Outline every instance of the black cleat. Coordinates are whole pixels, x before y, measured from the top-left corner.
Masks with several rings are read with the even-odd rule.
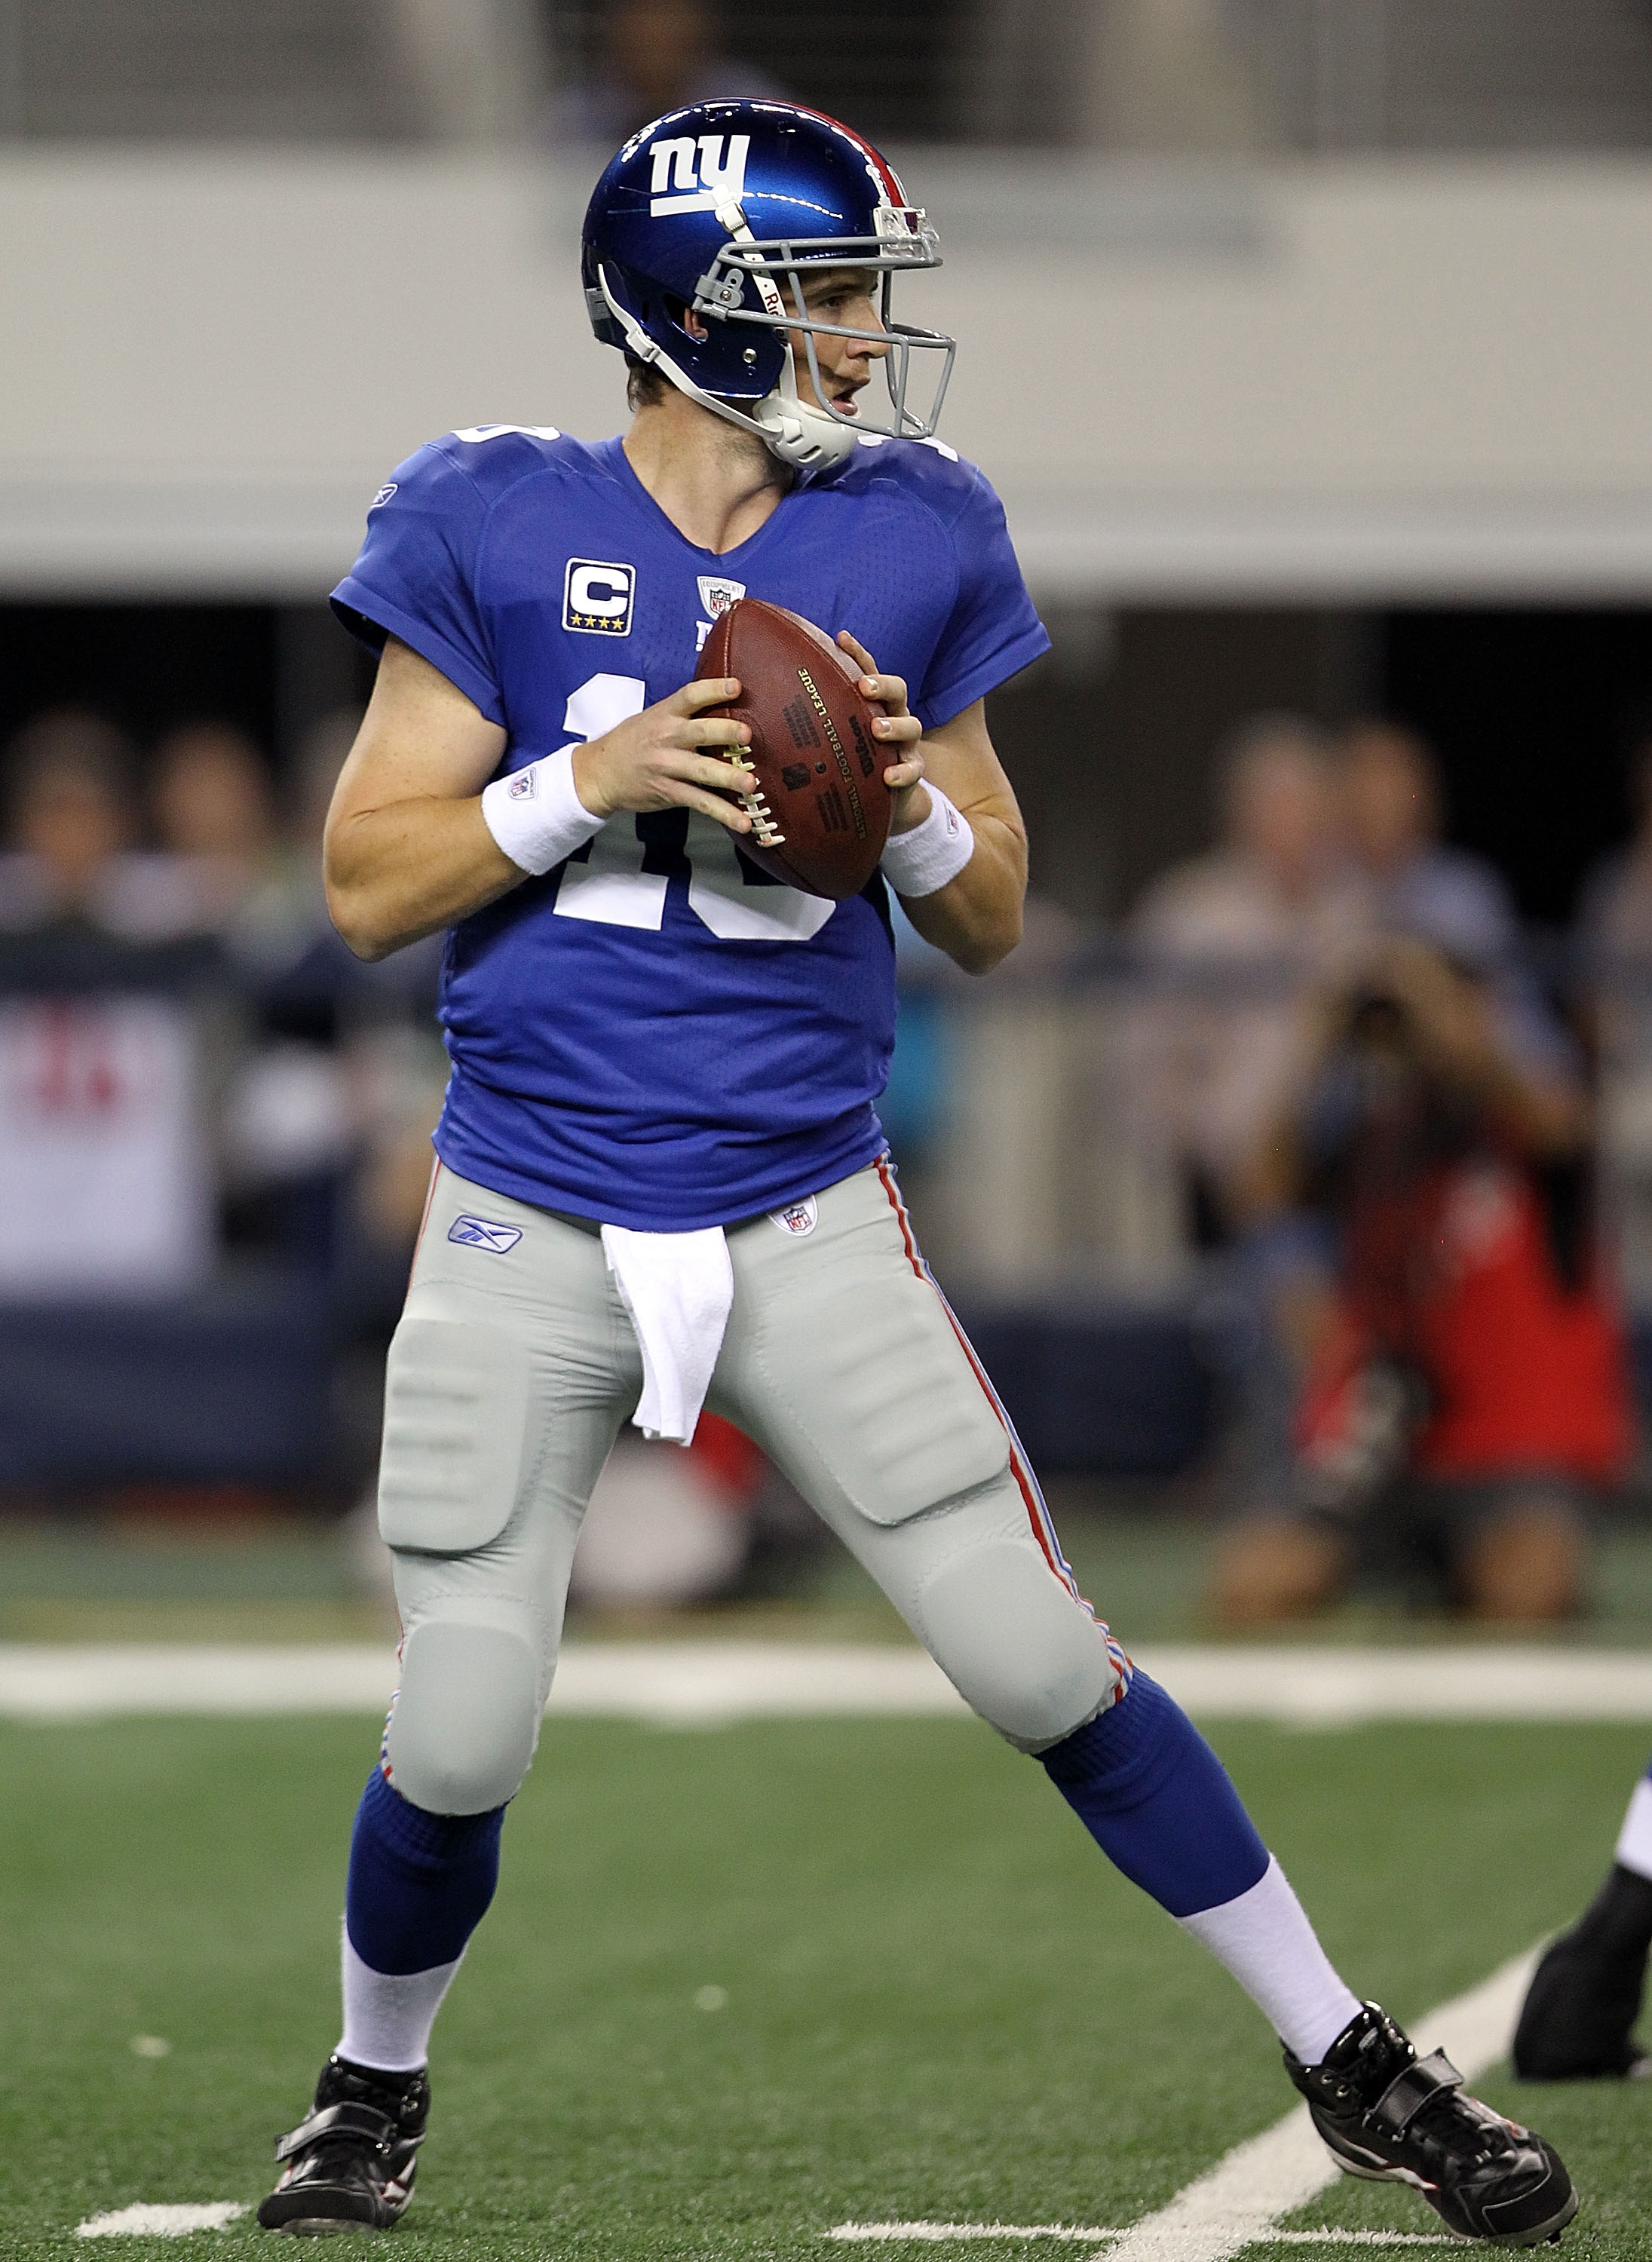
[[[1652,2078],[1652,2057],[1631,2038],[1641,2006],[1652,1928],[1652,1882],[1617,1866],[1579,1923],[1552,1943],[1538,1964],[1517,2026],[1512,2054],[1516,2074],[1526,2080]]]
[[[1338,2164],[1346,2172],[1376,2180],[1403,2180],[1418,2189],[1455,2236],[1527,2246],[1555,2238],[1576,2213],[1577,2199],[1562,2163],[1545,2141],[1461,2092],[1462,2078],[1441,2052],[1419,2060],[1410,2040],[1377,2004],[1367,2003],[1315,2066],[1304,2065],[1286,2049],[1286,2071],[1307,2100],[1314,2124]]]
[[[303,2236],[393,2228],[408,2204],[429,2110],[430,2086],[425,2071],[399,2076],[357,2066],[334,2055],[321,2071],[310,2116],[276,2143],[276,2158],[284,2165],[275,2191],[258,2207],[257,2222],[264,2228]]]

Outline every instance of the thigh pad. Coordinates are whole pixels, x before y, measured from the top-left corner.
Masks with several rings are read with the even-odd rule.
[[[784,1294],[773,1297],[761,1329],[756,1358],[767,1388],[855,1509],[874,1524],[893,1526],[1000,1477],[1008,1464],[1008,1437],[971,1366],[934,1287],[911,1270],[890,1223],[876,1220],[820,1264],[792,1266]]]
[[[408,1312],[400,1322],[388,1354],[379,1499],[379,1528],[389,1547],[458,1554],[486,1545],[500,1535],[510,1519],[521,1487],[529,1415],[530,1384],[527,1345],[509,1330],[487,1322],[428,1317]]]

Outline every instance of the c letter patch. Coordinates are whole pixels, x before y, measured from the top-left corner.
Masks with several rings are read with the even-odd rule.
[[[566,630],[625,638],[631,631],[636,571],[631,565],[575,558],[568,561],[565,576],[564,626]]]

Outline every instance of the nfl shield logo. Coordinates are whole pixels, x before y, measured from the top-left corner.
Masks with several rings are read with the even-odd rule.
[[[746,585],[737,580],[714,576],[699,576],[697,584],[703,609],[713,622],[747,594]]]
[[[818,1221],[818,1200],[812,1196],[768,1214],[769,1221],[788,1236],[801,1237],[812,1234]]]

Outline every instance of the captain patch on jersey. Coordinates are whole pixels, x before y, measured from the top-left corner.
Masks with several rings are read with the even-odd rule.
[[[566,630],[622,637],[630,635],[636,571],[629,565],[575,558],[568,561],[564,583],[563,625]]]

